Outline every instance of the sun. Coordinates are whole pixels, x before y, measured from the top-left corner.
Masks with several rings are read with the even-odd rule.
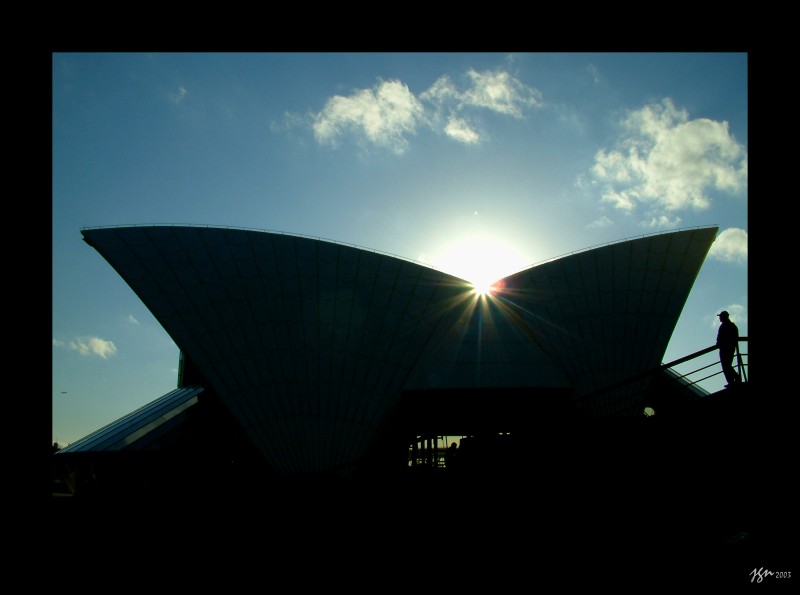
[[[483,280],[473,282],[473,291],[477,294],[482,296],[484,295],[491,294],[493,290],[493,285],[494,281],[487,281]]]
[[[476,235],[463,238],[448,245],[434,261],[435,266],[442,271],[468,281],[472,284],[474,292],[479,295],[489,295],[497,289],[496,282],[508,275],[525,268],[525,259],[517,250],[497,238],[485,235]]]

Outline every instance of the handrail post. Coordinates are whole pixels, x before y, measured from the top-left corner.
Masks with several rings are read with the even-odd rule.
[[[736,353],[737,361],[738,372],[742,382],[747,382],[747,378],[742,359],[739,347],[739,342],[737,341]]]

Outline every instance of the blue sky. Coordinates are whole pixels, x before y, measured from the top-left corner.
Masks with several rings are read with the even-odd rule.
[[[721,231],[696,281],[663,360],[669,362],[714,344],[719,310],[728,309],[743,335],[747,335],[748,153],[748,54],[744,53],[59,53],[52,54],[52,294],[52,440],[64,446],[177,387],[178,347],[121,278],[80,236],[82,227],[139,224],[189,224],[226,226],[295,233],[359,246],[419,261],[471,281],[483,275],[499,278],[547,259],[603,244],[668,230],[718,224]]]

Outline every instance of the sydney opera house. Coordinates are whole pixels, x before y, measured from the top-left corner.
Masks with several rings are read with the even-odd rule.
[[[348,477],[406,469],[435,450],[444,436],[479,437],[530,437],[531,428],[578,419],[638,419],[664,389],[667,372],[657,373],[675,325],[718,230],[706,227],[649,235],[581,251],[536,265],[499,280],[487,294],[479,294],[468,282],[416,262],[354,246],[295,235],[235,228],[155,225],[83,228],[83,240],[110,264],[148,308],[180,349],[180,369],[176,390],[61,450],[58,455],[95,453],[96,461],[113,453],[203,451],[204,466],[214,457],[255,461],[269,475],[325,474]]]
[[[717,398],[680,379],[662,360],[681,312],[718,232],[715,226],[648,235],[584,250],[534,265],[496,282],[484,295],[464,280],[416,262],[354,246],[291,234],[209,226],[150,225],[84,228],[83,238],[127,283],[178,346],[180,357],[176,389],[56,452],[52,457],[53,501],[117,502],[119,496],[136,506],[111,507],[129,514],[151,495],[159,503],[150,519],[183,517],[188,506],[202,502],[204,513],[185,516],[189,524],[213,511],[245,511],[234,526],[246,528],[258,517],[271,532],[282,516],[291,527],[284,536],[309,534],[295,529],[301,518],[307,531],[336,522],[334,534],[345,536],[358,516],[367,530],[404,532],[406,521],[428,510],[418,531],[441,526],[443,495],[466,502],[447,527],[492,535],[499,527],[527,527],[528,534],[570,545],[586,538],[599,547],[627,526],[626,543],[648,536],[651,545],[678,533],[684,546],[693,541],[719,542],[733,535],[776,535],[788,493],[788,474],[761,474],[754,490],[742,475],[787,461],[787,438],[764,393],[748,403],[746,385]],[[724,418],[711,402],[736,404],[741,415]],[[347,486],[344,498],[323,497],[320,486]],[[446,455],[451,437],[460,444],[454,459]],[[279,505],[266,504],[279,493],[287,494]]]

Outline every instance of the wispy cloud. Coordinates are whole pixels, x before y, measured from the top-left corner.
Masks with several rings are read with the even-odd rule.
[[[188,92],[186,88],[180,85],[177,90],[168,94],[169,99],[177,105],[183,101],[186,96]]]
[[[709,257],[722,261],[740,264],[747,262],[748,250],[748,236],[746,231],[738,228],[730,228],[721,232],[715,240],[709,252]]]
[[[447,76],[440,77],[429,89],[421,94],[420,98],[437,106],[444,106],[448,109],[458,111],[468,108],[483,108],[497,113],[519,118],[523,117],[525,110],[542,105],[541,92],[525,85],[509,73],[503,70],[479,72],[472,69],[467,72],[468,85],[461,91]]]
[[[603,79],[603,78],[600,74],[599,70],[597,68],[594,64],[590,64],[586,67],[586,71],[591,78],[595,85],[599,84]]]
[[[443,130],[447,135],[455,140],[468,144],[474,144],[480,142],[481,138],[480,136],[464,119],[452,116]]]
[[[676,108],[667,97],[660,103],[653,103],[630,113],[620,122],[624,132],[613,149],[603,149],[596,153],[592,174],[596,180],[605,185],[601,200],[621,210],[631,212],[643,207],[642,224],[649,227],[668,227],[677,225],[682,220],[676,212],[686,210],[705,210],[711,205],[710,190],[734,194],[743,191],[747,185],[747,154],[745,148],[730,134],[727,123],[703,118],[690,120],[687,112]]]
[[[729,311],[730,319],[740,327],[740,333],[747,324],[748,319],[746,306],[736,303],[721,307],[710,316],[711,320],[711,326],[715,328],[719,326],[720,322],[717,314],[723,310]]]
[[[613,221],[606,216],[601,216],[601,217],[587,225],[588,228],[605,228],[613,225]]]
[[[138,320],[132,315],[128,315],[127,320],[128,323],[133,325],[140,326],[140,324]]]
[[[419,125],[424,119],[424,111],[420,102],[402,82],[393,80],[381,82],[376,89],[363,89],[348,97],[336,96],[329,99],[322,111],[314,116],[313,129],[314,135],[319,143],[335,146],[339,137],[345,134],[352,133],[373,144],[389,147],[396,153],[401,154],[405,151],[407,144],[405,135],[414,133]]]
[[[86,338],[76,338],[66,343],[64,341],[53,339],[53,347],[65,347],[71,350],[76,351],[83,356],[96,356],[106,360],[117,352],[115,344],[111,341],[95,337],[90,337]]]
[[[410,136],[415,135],[422,126],[441,132],[451,139],[464,144],[476,144],[486,139],[480,132],[476,114],[481,110],[521,119],[528,109],[541,106],[541,93],[525,85],[509,73],[503,70],[479,72],[470,69],[465,76],[465,85],[461,89],[447,76],[442,76],[428,89],[417,96],[400,80],[380,81],[374,88],[357,90],[351,95],[330,97],[321,112],[310,114],[311,128],[315,138],[319,144],[337,147],[341,138],[350,137],[360,143],[388,148],[397,154],[403,154],[408,148]],[[284,125],[292,124],[293,118],[287,118]]]

